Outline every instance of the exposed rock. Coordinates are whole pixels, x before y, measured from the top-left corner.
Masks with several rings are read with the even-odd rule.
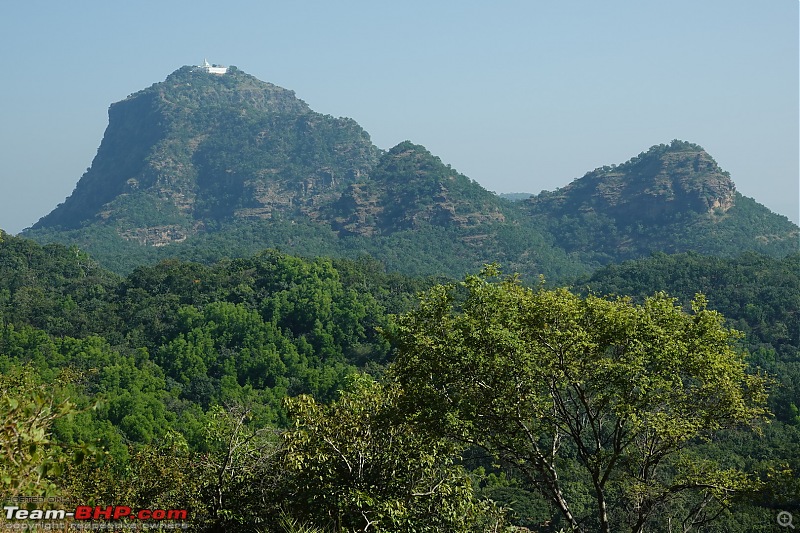
[[[164,226],[158,226],[139,228],[135,228],[119,231],[119,235],[124,239],[129,241],[133,240],[144,246],[151,246],[158,247],[185,241],[188,236],[188,232],[180,226],[176,225],[166,225]]]
[[[734,205],[735,187],[729,175],[721,170],[711,156],[698,146],[674,140],[671,145],[655,147],[622,165],[597,169],[552,193],[544,193],[524,202],[538,210],[561,212],[591,212],[604,213],[617,219],[646,221],[668,218],[679,213],[693,212],[702,213],[725,212]]]

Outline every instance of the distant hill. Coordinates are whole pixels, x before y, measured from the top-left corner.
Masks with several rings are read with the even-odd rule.
[[[721,169],[710,155],[699,146],[691,143],[675,140],[668,145],[658,145],[620,165],[598,168],[562,188],[533,197],[521,203],[537,225],[547,229],[557,240],[559,246],[589,264],[602,264],[645,256],[658,251],[669,253],[693,251],[711,255],[733,256],[747,250],[780,256],[798,251],[798,227],[789,220],[737,192],[729,174]]]
[[[550,279],[562,279],[591,271],[598,266],[663,250],[672,252],[691,251],[733,256],[747,249],[780,256],[797,250],[798,228],[789,221],[736,192],[732,181],[700,147],[679,141],[658,146],[622,165],[597,169],[561,189],[525,199],[494,195],[420,146],[406,141],[385,152],[372,145],[368,134],[354,120],[315,113],[291,91],[261,81],[233,67],[221,76],[191,67],[182,67],[160,82],[110,106],[108,127],[94,160],[68,199],[23,234],[38,240],[78,245],[107,267],[121,273],[162,257],[178,257],[208,262],[224,257],[246,256],[269,246],[305,256],[376,257],[388,268],[414,275],[461,275],[494,260],[527,276],[543,273]]]

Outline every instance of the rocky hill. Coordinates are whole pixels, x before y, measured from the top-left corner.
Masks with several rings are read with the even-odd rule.
[[[110,106],[109,124],[95,159],[66,201],[32,227],[72,229],[98,224],[114,226],[121,238],[156,247],[182,241],[214,221],[251,218],[268,219],[289,212],[308,212],[325,199],[332,199],[334,192],[369,172],[380,154],[363,129],[350,119],[338,119],[311,111],[293,92],[258,80],[233,67],[223,76],[190,67],[183,67],[163,81]]]
[[[738,193],[731,178],[701,146],[675,139],[668,145],[658,145],[620,165],[598,168],[558,190],[541,194],[520,202],[535,223],[555,236],[560,247],[590,263],[601,264],[644,256],[657,251],[672,252],[695,251],[714,255],[731,256],[748,249],[774,255],[784,255],[796,251],[798,246],[798,228],[786,218],[775,214],[753,200]]]
[[[422,147],[406,141],[393,148],[381,158],[368,180],[351,184],[327,212],[331,225],[342,234],[367,235],[390,234],[396,231],[418,228],[428,225],[467,229],[487,224],[505,222],[508,209],[496,196],[444,164]]]
[[[291,91],[261,81],[233,67],[222,75],[184,66],[165,79],[110,106],[108,127],[94,160],[69,197],[24,234],[44,242],[55,241],[79,245],[116,272],[127,272],[137,265],[170,256],[206,261],[249,254],[271,246],[302,255],[373,256],[390,268],[412,274],[443,274],[459,276],[494,260],[528,275],[542,274],[559,279],[589,271],[600,265],[660,251],[691,251],[732,256],[749,249],[782,256],[797,249],[797,226],[736,192],[733,182],[699,146],[679,141],[657,146],[621,165],[596,169],[561,189],[513,202],[491,193],[420,146],[405,142],[385,152],[372,145],[368,134],[354,120],[315,113]]]

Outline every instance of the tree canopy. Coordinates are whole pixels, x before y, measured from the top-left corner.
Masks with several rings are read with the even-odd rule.
[[[305,260],[275,251],[209,265],[175,260],[139,268],[123,279],[104,270],[78,249],[34,242],[0,233],[0,419],[0,482],[6,495],[66,497],[80,503],[188,510],[190,529],[274,533],[337,527],[389,531],[497,531],[502,522],[549,533],[570,528],[537,466],[534,443],[544,452],[573,519],[586,531],[601,530],[600,493],[611,531],[635,530],[637,517],[645,517],[647,531],[684,530],[727,509],[698,529],[708,533],[760,530],[781,511],[800,511],[800,448],[797,255],[778,260],[752,254],[733,259],[667,254],[603,269],[577,286],[589,285],[582,297],[560,290],[529,289],[491,269],[460,284],[443,285],[445,278],[411,278],[392,272],[374,258]],[[762,416],[763,379],[747,374],[764,371],[775,378],[768,402],[776,418],[759,433],[747,429]],[[629,295],[631,300],[587,295],[591,292]],[[661,289],[679,298],[649,296]],[[694,294],[707,293],[708,308]],[[745,332],[743,340],[727,327]]]
[[[692,444],[712,437],[721,429],[754,424],[765,416],[766,379],[747,373],[743,357],[732,348],[739,334],[725,327],[720,314],[707,310],[702,295],[695,299],[692,313],[683,312],[673,299],[658,293],[638,305],[625,298],[608,300],[593,296],[582,298],[562,289],[524,288],[515,277],[500,278],[498,269],[488,266],[480,276],[469,276],[461,285],[437,286],[425,294],[418,309],[400,317],[394,335],[399,354],[392,371],[405,390],[410,413],[432,431],[464,443],[480,446],[518,470],[557,506],[567,526],[579,531],[641,531],[656,518],[699,524],[713,517],[733,494],[752,485],[746,473],[697,455]]]

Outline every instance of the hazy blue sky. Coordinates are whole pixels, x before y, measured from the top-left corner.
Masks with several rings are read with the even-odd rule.
[[[263,80],[291,89],[317,112],[353,118],[369,132],[374,143],[385,150],[406,139],[425,146],[444,161],[494,192],[538,192],[563,186],[600,165],[620,163],[656,144],[678,138],[702,145],[732,177],[741,192],[798,222],[798,0],[544,1],[445,2],[419,1],[140,1],[132,2],[7,0],[0,6],[0,186],[0,228],[15,233],[35,222],[68,196],[96,153],[107,123],[107,106],[166,77],[180,66],[209,62],[235,66]]]

